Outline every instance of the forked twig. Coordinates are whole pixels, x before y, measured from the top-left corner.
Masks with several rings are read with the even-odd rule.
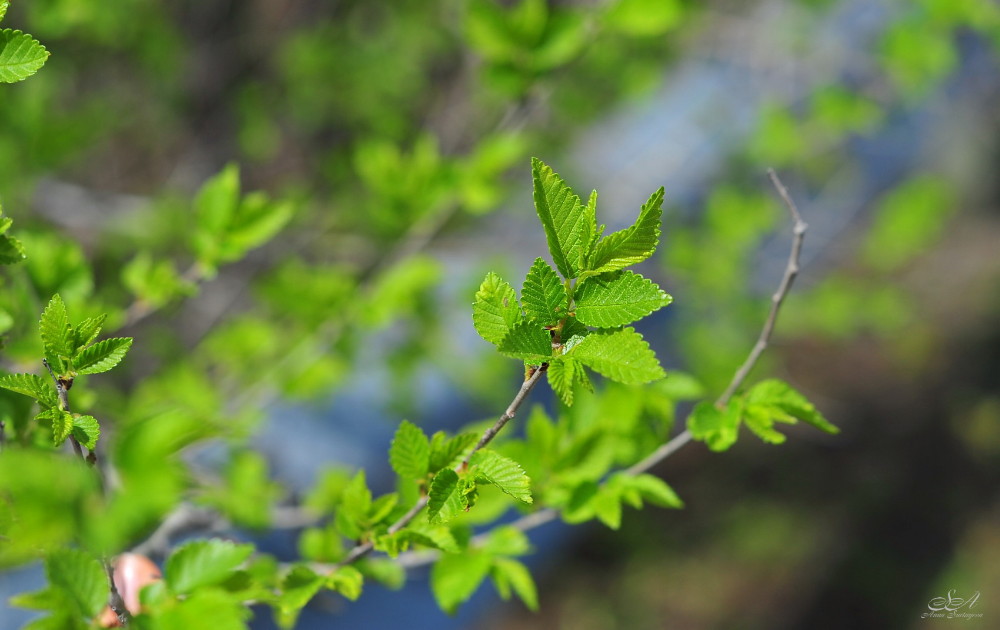
[[[767,169],[768,176],[791,215],[793,226],[792,244],[784,272],[776,292],[772,295],[770,311],[756,342],[742,365],[738,368],[728,386],[714,403],[717,408],[724,408],[743,384],[769,343],[781,307],[800,269],[799,263],[804,236],[808,226],[802,219],[795,204],[773,169]],[[636,476],[648,471],[693,440],[691,432],[685,429],[646,457],[624,471],[628,475]],[[523,531],[527,531],[556,519],[560,512],[553,508],[544,508],[516,520],[506,525]],[[404,567],[415,567],[431,563],[438,557],[439,551],[420,551],[401,554],[396,560]],[[472,538],[470,546],[483,544],[491,532],[485,532]]]

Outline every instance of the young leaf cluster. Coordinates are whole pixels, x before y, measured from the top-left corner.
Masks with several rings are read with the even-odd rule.
[[[264,193],[256,191],[245,195],[241,194],[239,168],[232,163],[202,186],[194,202],[195,224],[192,234],[192,244],[197,261],[206,276],[212,276],[220,264],[240,260],[250,250],[269,240],[286,225],[293,215],[294,207],[290,201],[272,201]]]
[[[550,385],[567,405],[572,404],[576,385],[591,386],[585,367],[611,380],[626,384],[644,384],[665,376],[657,358],[641,335],[628,325],[669,304],[673,299],[652,281],[626,268],[650,258],[659,243],[663,196],[662,188],[653,193],[642,207],[636,220],[630,227],[604,236],[605,226],[596,224],[597,192],[593,192],[586,203],[547,165],[535,158],[532,163],[534,205],[543,228],[555,269],[539,257],[526,274],[519,300],[514,289],[494,273],[488,273],[475,296],[473,322],[478,333],[506,356],[523,360],[530,365],[546,365]]]
[[[105,319],[104,315],[85,319],[75,326],[71,325],[65,305],[61,297],[57,294],[52,297],[41,316],[39,330],[46,364],[52,373],[52,381],[33,374],[23,373],[0,376],[0,387],[31,397],[38,403],[41,410],[34,418],[50,425],[53,444],[58,447],[71,435],[88,449],[93,450],[100,435],[100,426],[93,416],[71,413],[66,402],[65,394],[78,375],[95,374],[111,370],[124,358],[133,341],[131,337],[115,338],[96,341]]]
[[[732,398],[722,409],[706,401],[697,404],[688,419],[688,428],[695,439],[704,442],[714,451],[725,451],[737,441],[740,424],[744,425],[765,442],[773,444],[783,443],[787,437],[774,428],[776,423],[793,424],[802,421],[829,434],[836,434],[840,430],[828,421],[804,396],[782,380],[769,379],[756,384],[742,395]]]

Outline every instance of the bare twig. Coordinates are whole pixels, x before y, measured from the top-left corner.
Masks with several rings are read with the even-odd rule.
[[[736,373],[727,388],[716,402],[716,406],[721,407],[725,406],[736,391],[743,383],[768,345],[781,306],[799,272],[799,260],[805,233],[808,227],[801,217],[795,205],[784,186],[773,169],[768,169],[768,175],[792,216],[793,224],[793,233],[792,246],[782,279],[777,290],[773,295],[771,308],[768,317],[757,341],[747,358]]]
[[[723,408],[745,381],[761,355],[768,346],[781,307],[799,271],[799,262],[804,235],[808,226],[802,219],[793,201],[773,169],[768,169],[768,175],[792,216],[793,226],[792,244],[785,270],[777,290],[773,295],[770,310],[757,341],[744,362],[735,373],[727,388],[714,403],[717,408]],[[623,471],[633,476],[647,472],[691,441],[694,437],[689,430],[685,429],[646,457]],[[524,516],[506,525],[523,531],[527,531],[556,519],[560,513],[554,508],[545,508]],[[440,555],[436,550],[401,553],[396,560],[404,567],[416,567],[431,563]],[[469,545],[480,545],[486,542],[490,532],[484,532],[473,537]]]
[[[464,459],[460,466],[461,470],[467,467],[472,456],[492,441],[509,420],[512,419],[528,394],[547,369],[547,363],[540,366],[533,367],[516,395],[506,410],[498,419],[493,426],[488,428],[475,446]]]

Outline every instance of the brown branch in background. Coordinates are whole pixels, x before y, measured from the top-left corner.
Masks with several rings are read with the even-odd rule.
[[[736,372],[726,389],[713,404],[720,409],[726,406],[732,397],[745,381],[761,355],[768,346],[781,307],[799,271],[799,264],[803,240],[808,226],[802,219],[791,197],[773,169],[768,169],[768,175],[791,215],[793,223],[792,245],[783,275],[778,287],[772,298],[770,311],[757,340],[746,359]],[[645,473],[683,447],[694,438],[689,430],[685,429],[646,457],[624,471],[633,476]],[[524,516],[506,525],[524,531],[528,531],[558,518],[560,512],[553,508],[545,508]],[[431,551],[407,552],[399,555],[397,561],[404,567],[415,567],[433,563],[440,552]],[[470,546],[480,545],[486,542],[490,532],[485,532],[472,537]]]

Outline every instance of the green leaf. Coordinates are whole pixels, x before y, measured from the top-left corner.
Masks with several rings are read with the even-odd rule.
[[[643,499],[655,505],[671,508],[683,508],[683,502],[673,489],[661,479],[653,475],[647,474],[641,474],[630,478],[625,485],[638,491]]]
[[[259,529],[267,529],[271,519],[271,506],[280,497],[281,488],[270,479],[267,460],[262,454],[248,450],[233,453],[225,468],[224,479],[226,483],[216,486],[211,486],[206,492],[203,500],[218,509],[234,523],[242,526]]]
[[[9,6],[9,0],[0,0],[0,21],[2,21],[5,16]]]
[[[114,338],[106,339],[82,350],[73,361],[75,370],[79,374],[94,374],[108,371],[116,366],[124,357],[130,348],[133,340],[130,336],[125,338]]]
[[[896,270],[927,251],[943,234],[948,220],[957,208],[955,194],[945,179],[922,175],[908,180],[887,194],[879,201],[872,226],[867,233],[863,249],[864,262],[883,273]]]
[[[635,224],[623,230],[615,232],[600,240],[597,244],[589,265],[590,269],[588,273],[596,274],[619,270],[647,259],[654,253],[659,241],[664,188],[656,190],[643,206]]]
[[[435,597],[440,607],[448,614],[454,614],[459,606],[472,596],[489,573],[494,560],[486,554],[473,552],[462,554],[444,554],[431,569],[431,586]]]
[[[305,529],[299,537],[297,546],[300,556],[306,560],[320,562],[334,562],[342,559],[345,554],[342,536],[332,527],[314,527]]]
[[[579,223],[587,221],[585,208],[581,204],[581,200],[551,168],[536,158],[532,158],[533,194],[536,210],[545,231],[549,249],[553,260],[560,273],[567,279],[575,278],[580,270],[577,262],[590,239],[585,240],[585,230],[581,229]]]
[[[412,523],[403,531],[407,533],[413,541],[426,546],[430,546],[441,550],[448,553],[459,553],[461,550],[454,535],[449,527],[440,525],[432,525],[418,521]]]
[[[643,384],[662,378],[665,374],[655,355],[641,335],[629,327],[621,330],[596,332],[588,336],[571,349],[572,356],[595,371],[612,380],[626,384]]]
[[[94,617],[106,604],[109,593],[107,576],[100,562],[82,550],[70,548],[60,548],[52,551],[45,560],[45,572],[51,586],[64,592],[79,616]]]
[[[48,412],[52,422],[53,442],[55,446],[59,446],[68,438],[72,431],[74,424],[74,420],[73,415],[69,412],[59,408],[53,407]]]
[[[804,396],[782,380],[774,379],[768,379],[757,384],[747,393],[746,399],[747,405],[757,405],[769,407],[778,412],[779,421],[787,421],[791,419],[801,420],[827,433],[834,434],[839,433],[839,429],[828,421]]]
[[[362,590],[364,578],[360,571],[352,566],[343,566],[327,577],[327,587],[335,590],[349,600],[354,601],[360,597]]]
[[[422,430],[414,424],[404,420],[397,430],[389,451],[389,460],[393,469],[402,480],[407,481],[422,480],[427,476],[430,464],[430,442]]]
[[[98,422],[94,417],[87,415],[73,417],[72,433],[75,438],[85,447],[90,450],[94,449],[97,441],[100,436],[100,427]]]
[[[45,47],[31,36],[18,30],[6,29],[0,31],[0,83],[13,83],[23,80],[32,75],[45,64],[49,54]]]
[[[433,479],[428,494],[428,522],[433,523],[446,523],[462,513],[467,507],[463,500],[458,475],[454,470],[446,468],[440,471]]]
[[[772,409],[761,405],[746,405],[743,411],[742,418],[744,425],[759,437],[763,442],[774,444],[780,444],[786,442],[786,436],[778,431],[774,429],[774,424],[780,418],[769,412]]]
[[[0,387],[32,397],[44,408],[58,407],[58,396],[50,381],[33,374],[10,374],[0,377]]]
[[[0,264],[7,265],[19,263],[26,258],[23,248],[19,240],[11,236],[5,235],[0,235]]]
[[[694,407],[687,421],[688,427],[694,439],[705,442],[712,451],[725,451],[736,442],[740,419],[738,407],[732,400],[725,410],[719,410],[713,403],[703,400]]]
[[[238,208],[240,192],[240,178],[238,166],[230,164],[203,184],[194,201],[196,228],[193,235],[193,244],[197,258],[204,265],[212,269],[219,262],[225,233]]]
[[[617,530],[620,528],[622,516],[621,497],[619,492],[605,485],[600,487],[597,492],[591,500],[591,505],[597,518],[612,530]]]
[[[685,11],[683,3],[679,0],[619,0],[611,4],[604,17],[602,23],[613,29],[634,37],[652,37],[664,34],[679,24],[683,22]]]
[[[530,490],[530,479],[519,464],[515,461],[488,449],[481,449],[474,454],[470,461],[474,471],[478,478],[484,479],[498,488],[505,493],[525,503],[532,503],[532,498]]]
[[[311,600],[324,584],[324,579],[306,566],[302,565],[295,565],[283,579],[281,585],[281,592],[279,596],[275,612],[276,621],[283,628],[293,628],[302,608]]]
[[[181,276],[171,259],[155,260],[149,252],[143,251],[138,254],[122,268],[121,277],[123,285],[135,296],[145,304],[153,308],[162,307],[177,296],[195,293],[195,285],[188,279]]]
[[[532,322],[525,321],[513,327],[498,348],[500,353],[510,357],[532,362],[543,362],[552,356],[552,337],[548,330]]]
[[[252,544],[238,544],[217,539],[195,541],[183,544],[174,551],[166,561],[165,570],[166,583],[175,594],[188,594],[202,587],[223,582],[240,565],[250,557],[254,550]]]
[[[476,433],[463,433],[448,439],[445,433],[439,431],[434,434],[430,446],[430,459],[429,472],[434,473],[446,467],[456,464],[459,457],[463,456],[468,449],[478,441],[479,437]]]
[[[496,345],[500,345],[514,326],[520,322],[523,316],[515,293],[512,287],[496,274],[490,271],[487,275],[476,294],[473,309],[473,322],[476,329],[482,338]]]
[[[589,278],[576,289],[574,297],[576,302],[575,312],[579,321],[586,325],[602,328],[611,328],[625,325],[640,319],[669,304],[673,299],[651,281],[630,271],[624,271]]]
[[[74,351],[70,346],[71,329],[64,303],[59,295],[55,294],[50,300],[43,312],[39,324],[39,329],[45,356],[51,367],[59,375],[66,371],[62,357],[70,357]]]
[[[226,248],[223,254],[223,261],[232,261],[243,257],[248,251],[261,245],[275,236],[293,217],[295,206],[290,201],[272,202],[262,193],[250,193],[242,201],[232,224],[227,230],[226,241]]]
[[[550,362],[547,371],[548,381],[553,390],[567,406],[572,406],[574,397],[574,388],[577,383],[583,383],[590,388],[590,383],[583,365],[580,361],[569,357],[561,357]]]
[[[518,556],[530,553],[532,549],[530,542],[524,531],[509,525],[500,525],[491,530],[480,548],[483,552],[495,556]]]
[[[338,518],[345,518],[356,526],[360,526],[367,523],[372,504],[372,494],[366,483],[365,469],[361,469],[355,475],[342,493],[338,513]]]
[[[78,352],[93,342],[99,334],[107,315],[103,314],[100,316],[83,320],[79,325],[75,327],[73,338],[73,348],[74,352]]]
[[[566,291],[555,271],[542,258],[537,258],[526,276],[522,289],[522,301],[527,317],[535,322],[544,326],[553,325],[566,316],[568,301]]]
[[[399,500],[399,495],[395,493],[389,493],[379,497],[372,502],[368,515],[368,521],[373,525],[377,525],[386,519],[392,512]]]
[[[188,630],[246,630],[247,620],[252,614],[249,608],[242,603],[238,597],[219,589],[210,589],[197,592],[186,598],[179,600],[175,605],[165,608],[156,615],[156,629],[184,628]]]
[[[524,564],[511,558],[495,558],[493,565],[491,575],[503,599],[508,600],[511,586],[518,596],[530,610],[537,612],[538,608],[537,590],[530,572]]]
[[[7,234],[6,233],[12,224],[12,219],[6,218],[0,218],[0,264],[8,265],[18,263],[26,258],[23,247],[19,240]],[[2,209],[0,209],[0,214],[2,214]]]
[[[359,569],[363,572],[365,576],[370,578],[393,590],[398,590],[405,584],[406,578],[406,570],[398,563],[389,559],[373,559],[369,558],[362,561],[358,564]]]

